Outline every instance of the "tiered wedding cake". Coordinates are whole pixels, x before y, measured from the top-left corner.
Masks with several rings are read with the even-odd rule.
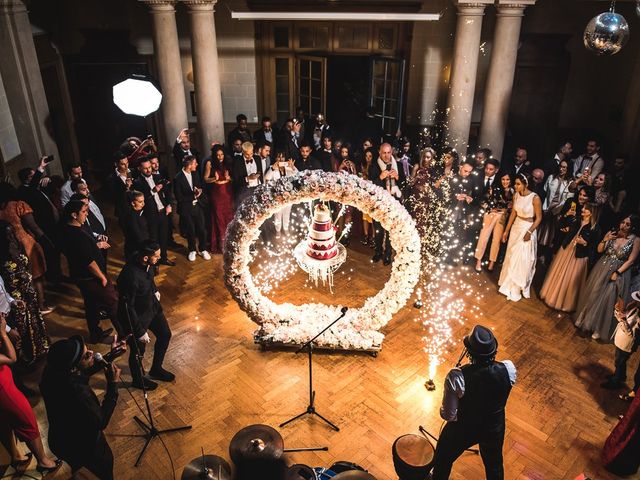
[[[308,256],[316,260],[328,260],[334,257],[338,254],[338,248],[335,236],[335,231],[331,219],[331,212],[325,204],[320,204],[315,207],[313,221],[309,228],[309,232],[306,252]]]

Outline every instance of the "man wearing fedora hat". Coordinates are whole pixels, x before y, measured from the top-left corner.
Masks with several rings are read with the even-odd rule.
[[[494,360],[499,344],[490,329],[480,325],[475,325],[470,335],[464,337],[464,345],[471,364],[453,368],[448,374],[444,383],[444,394],[440,415],[447,422],[440,435],[434,457],[432,479],[437,480],[448,479],[454,462],[464,451],[474,445],[479,444],[487,480],[502,480],[504,476],[502,452],[505,430],[505,407],[511,389],[516,380],[516,368],[510,360],[498,362]]]
[[[104,369],[106,380],[106,393],[101,403],[89,384],[89,375],[98,369],[94,364],[94,353],[87,348],[82,337],[77,335],[56,342],[50,347],[40,386],[40,390],[46,407],[49,426],[48,440],[51,451],[70,465],[74,473],[83,467],[90,471],[101,480],[109,480],[113,478],[113,455],[103,432],[110,420],[118,399],[117,383],[120,378],[120,369],[113,363],[104,364]]]

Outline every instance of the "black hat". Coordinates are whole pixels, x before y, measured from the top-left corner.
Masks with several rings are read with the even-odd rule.
[[[48,352],[47,359],[47,364],[52,367],[58,370],[69,370],[75,367],[82,357],[85,343],[82,337],[78,335],[75,335],[67,339],[60,340],[51,345]]]
[[[463,343],[471,355],[475,357],[490,357],[496,353],[498,346],[498,342],[490,329],[480,325],[476,325],[470,334],[464,337]]]

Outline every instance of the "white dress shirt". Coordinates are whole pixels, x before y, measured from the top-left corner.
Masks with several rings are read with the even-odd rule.
[[[186,178],[189,185],[192,191],[193,191],[193,185],[192,174],[191,172],[187,172],[184,170],[183,169],[183,173]]]
[[[160,211],[165,208],[160,198],[158,193],[153,190],[156,186],[155,182],[153,179],[152,175],[147,176],[149,177],[143,175],[143,177],[148,185],[150,186],[151,190],[151,194],[155,201],[158,211]]]

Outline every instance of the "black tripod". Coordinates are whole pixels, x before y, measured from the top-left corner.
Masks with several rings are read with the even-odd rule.
[[[145,417],[148,421],[148,424],[137,416],[133,417],[134,421],[143,429],[145,433],[133,436],[144,438],[145,442],[133,466],[138,467],[145,452],[152,440],[162,434],[191,429],[192,425],[186,425],[168,429],[158,430],[155,425],[148,397],[148,393],[143,379],[144,371],[142,363],[142,358],[136,339],[132,337],[130,343],[135,350],[136,367],[141,381],[142,390],[147,412]],[[131,333],[134,331],[129,311],[129,306],[126,297],[122,297],[120,301],[124,301],[126,315]]]
[[[340,428],[317,412],[314,405],[315,397],[315,392],[313,388],[313,375],[312,371],[313,359],[313,344],[315,340],[336,323],[344,317],[348,309],[346,306],[341,309],[341,315],[311,339],[300,347],[295,353],[297,354],[301,352],[306,348],[308,352],[309,368],[309,403],[305,411],[280,424],[280,428],[308,414],[317,416],[335,430],[339,431]]]

